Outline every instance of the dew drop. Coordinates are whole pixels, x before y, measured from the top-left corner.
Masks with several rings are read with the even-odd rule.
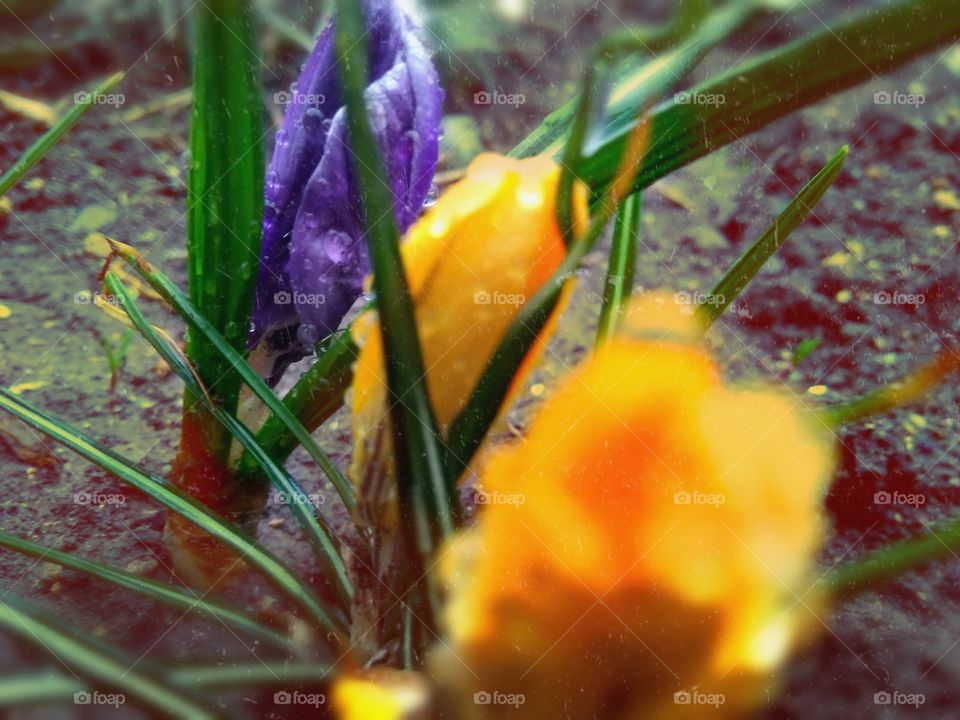
[[[323,127],[324,123],[324,117],[323,113],[319,108],[311,107],[306,110],[303,118],[304,124],[308,126],[312,131],[318,127]]]
[[[339,264],[343,262],[348,256],[349,250],[353,243],[353,238],[344,232],[336,231],[332,231],[325,234],[322,241],[323,250],[328,258],[333,262]]]
[[[278,180],[278,174],[274,169],[268,172],[266,179],[266,188],[269,193],[275,193],[279,189]]]
[[[435,183],[431,183],[422,207],[427,208],[431,207],[437,203],[439,196],[439,186]]]
[[[318,328],[311,324],[302,324],[298,327],[297,334],[298,340],[303,344],[307,346],[314,346],[321,338],[321,334]]]

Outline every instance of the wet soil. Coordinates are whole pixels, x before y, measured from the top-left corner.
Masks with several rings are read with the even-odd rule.
[[[782,382],[799,396],[823,403],[841,402],[896,379],[937,352],[960,332],[960,263],[955,255],[960,216],[960,50],[941,51],[784,120],[660,181],[645,196],[644,233],[636,285],[704,293],[839,146],[849,144],[852,151],[839,181],[710,337],[730,376]],[[77,43],[56,36],[59,25],[42,12],[26,21],[57,52],[18,66],[0,64],[3,89],[47,100],[66,99],[114,69],[129,69],[123,105],[91,112],[0,206],[0,382],[162,476],[169,471],[178,438],[180,387],[141,340],[132,339],[112,393],[107,347],[120,343],[124,330],[85,300],[96,287],[98,231],[133,244],[181,284],[185,284],[185,191],[189,77],[184,23],[163,39],[148,8],[90,30],[91,19],[67,2],[85,33]],[[960,561],[952,557],[838,608],[826,631],[807,639],[763,716],[771,718],[948,718],[960,715]],[[960,498],[959,390],[949,383],[913,406],[840,431],[841,464],[827,503],[833,531],[821,557],[823,571],[950,515]],[[447,95],[447,169],[455,169],[480,148],[508,150],[559,100],[568,96],[595,34],[619,26],[614,6],[600,3],[588,8],[536,11],[537,25],[503,30],[497,56],[479,42],[456,41],[450,23],[434,28]],[[5,531],[162,580],[175,579],[161,540],[163,513],[156,504],[11,419],[0,418],[0,522]],[[45,563],[1,551],[2,587],[124,648],[135,657],[235,662],[270,656],[231,633]],[[592,255],[561,329],[509,419],[521,433],[533,410],[591,344],[605,258]],[[770,14],[710,56],[696,74],[701,79],[847,12],[846,2],[813,13],[801,2],[788,17]],[[272,505],[260,528],[264,544],[321,585],[290,515]],[[0,105],[0,167],[8,167],[45,127]],[[270,32],[264,70],[265,98],[294,78],[301,51]],[[0,675],[50,666],[49,660],[18,640],[0,634]],[[268,690],[222,697],[229,716],[282,717]],[[342,412],[317,434],[341,468],[350,458],[349,424]],[[236,600],[269,615],[272,595],[265,586],[247,583],[225,591]],[[297,452],[289,465],[308,491],[334,498],[304,454]],[[472,95],[485,89],[526,95],[521,106],[477,106]],[[18,710],[14,717],[97,717],[91,710],[73,707]],[[923,693],[922,707],[874,704],[875,692]],[[143,300],[151,318],[182,338],[182,324],[157,302]],[[877,105],[874,92],[922,93],[924,105]],[[920,507],[875,503],[879,491],[923,495]],[[791,361],[799,345],[813,339],[820,343],[799,365]],[[0,32],[20,39],[26,32],[1,16]],[[293,7],[294,19],[310,15]]]

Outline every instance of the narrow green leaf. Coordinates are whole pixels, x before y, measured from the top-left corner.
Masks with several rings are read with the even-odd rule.
[[[268,661],[247,664],[233,665],[189,665],[170,668],[166,675],[169,680],[183,687],[199,691],[234,688],[248,689],[252,687],[293,687],[306,684],[312,685],[328,681],[333,669],[329,666],[315,663],[299,662],[272,663]],[[76,693],[89,690],[88,684],[83,681],[49,671],[8,676],[0,680],[0,708],[20,705],[71,701]]]
[[[716,99],[715,103],[688,104],[675,101],[662,104],[651,114],[652,128],[651,151],[636,179],[634,189],[642,190],[669,173],[791,113],[880,74],[891,71],[936,48],[960,38],[960,13],[953,12],[942,0],[912,0],[889,7],[868,10],[854,18],[823,29],[783,47],[744,62],[694,88],[689,92]],[[609,184],[634,120],[612,129],[577,169],[579,177],[596,190]]]
[[[886,412],[918,400],[947,379],[960,371],[960,352],[953,342],[943,350],[932,360],[911,371],[907,376],[895,383],[889,383],[858,398],[825,408],[820,411],[820,417],[825,424],[833,426],[857,422],[871,416]]]
[[[105,95],[121,81],[124,75],[121,71],[112,75],[99,84],[90,93],[77,94],[74,106],[55,124],[34,143],[0,179],[0,198],[14,186],[50,151],[90,108],[96,106],[98,97]]]
[[[605,282],[603,299],[597,332],[596,345],[598,347],[615,332],[620,317],[631,297],[634,279],[641,220],[641,193],[633,193],[625,200],[618,212],[611,245]]]
[[[333,672],[333,666],[314,663],[296,662],[272,663],[268,661],[230,666],[192,665],[170,670],[170,678],[187,687],[194,685],[197,689],[262,686],[280,686],[301,683],[315,684],[326,680]]]
[[[193,720],[214,719],[215,715],[165,680],[151,675],[135,667],[136,663],[109,649],[101,643],[61,624],[10,593],[6,593],[0,601],[0,626],[18,635],[54,657],[73,671],[87,678],[94,687],[112,688],[161,713],[166,717],[177,717]]]
[[[265,627],[246,615],[241,611],[215,601],[205,599],[184,589],[112,567],[108,565],[49,548],[0,531],[0,547],[4,547],[19,553],[75,570],[175,608],[206,616],[222,622],[228,626],[278,648],[291,652],[294,646],[287,637]]]
[[[694,33],[678,47],[652,59],[627,58],[618,64],[622,68],[610,94],[611,98],[605,107],[610,127],[618,128],[636,119],[639,110],[651,95],[661,96],[689,75],[707,53],[729,37],[756,15],[759,3],[749,1],[730,3],[714,12],[707,22],[699,23]],[[577,111],[579,98],[575,97],[552,113],[509,153],[512,157],[527,157],[547,152],[559,155],[563,140]],[[625,36],[632,36],[650,52],[655,51],[657,45],[650,45],[643,35],[628,31]]]
[[[954,519],[928,527],[925,534],[896,542],[871,552],[859,560],[833,569],[826,576],[825,583],[835,596],[850,597],[899,578],[905,573],[921,568],[939,559],[949,556],[955,557],[960,550],[960,519]]]
[[[246,562],[257,568],[300,608],[327,630],[336,633],[343,633],[343,625],[331,615],[314,593],[281,561],[260,547],[251,539],[227,521],[213,513],[198,501],[160,477],[146,472],[62,421],[47,414],[3,388],[0,388],[0,408],[14,416],[138,489],[204,530],[238,553]]]
[[[312,51],[316,43],[309,33],[304,32],[298,25],[291,21],[275,9],[269,0],[257,0],[256,4],[258,12],[265,22],[281,36],[299,46],[308,53]]]
[[[169,278],[145,262],[132,247],[110,240],[111,246],[115,253],[131,265],[187,322],[195,334],[202,335],[229,363],[229,371],[238,374],[254,393],[292,433],[331,481],[347,508],[352,510],[355,504],[350,484],[295,416],[282,402],[250,365],[198,311]]]
[[[190,296],[196,308],[221,335],[236,353],[245,353],[257,273],[262,224],[264,176],[263,121],[258,44],[250,0],[206,0],[194,6],[195,49],[193,72],[193,105],[190,136],[191,159],[188,182],[187,234]],[[230,412],[235,412],[241,380],[231,369],[230,363],[205,335],[189,330],[187,352],[209,392]],[[225,459],[230,447],[224,432],[213,450]],[[191,408],[197,398],[187,396],[186,408]]]
[[[83,691],[87,687],[84,682],[47,671],[43,672],[8,676],[0,680],[0,707],[8,707],[29,704],[52,703],[72,699],[75,693]]]
[[[196,382],[192,373],[175,348],[171,347],[167,341],[156,333],[144,317],[135,300],[126,289],[118,277],[111,271],[105,275],[105,286],[109,293],[119,298],[119,304],[136,329],[155,349],[184,383],[190,393],[204,403],[206,407],[242,445],[259,465],[266,476],[277,489],[289,498],[291,510],[305,531],[307,539],[319,560],[326,575],[331,581],[341,600],[345,612],[349,613],[352,596],[352,589],[344,563],[336,547],[332,530],[320,524],[310,499],[294,479],[271,459],[257,443],[251,431],[235,417],[208,399]],[[242,482],[244,478],[238,478],[236,482]]]
[[[413,305],[399,250],[399,235],[392,212],[382,212],[393,207],[393,199],[374,136],[368,123],[364,93],[369,78],[362,3],[343,1],[338,3],[335,45],[339,59],[338,70],[345,101],[351,149],[354,154],[354,168],[359,180],[380,323],[384,344],[388,385],[390,391],[398,480],[398,494],[411,549],[419,550],[421,562],[431,557],[441,537],[452,533],[458,512],[456,495],[449,491],[445,473],[445,451],[428,395],[426,376],[413,309]]]
[[[840,174],[849,150],[845,145],[801,190],[754,244],[731,266],[711,292],[711,302],[699,305],[696,311],[705,329],[710,327],[734,301],[772,255],[782,246],[793,230],[801,224]]]

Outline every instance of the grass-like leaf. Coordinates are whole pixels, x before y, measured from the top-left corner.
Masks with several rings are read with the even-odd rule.
[[[692,88],[690,92],[724,98],[722,104],[687,104],[674,101],[664,103],[651,114],[652,130],[651,151],[635,181],[634,189],[643,189],[667,174],[797,110],[882,73],[889,72],[930,51],[960,37],[960,15],[940,0],[912,0],[890,7],[874,9],[738,65]],[[577,169],[578,176],[594,189],[603,188],[611,179],[634,120],[612,128],[596,150],[588,155]]]
[[[239,610],[202,597],[184,589],[112,567],[102,563],[86,559],[32,542],[0,531],[0,546],[22,554],[78,571],[90,576],[128,590],[177,609],[207,616],[274,647],[293,652],[293,646],[288,638],[262,625]]]
[[[615,332],[620,317],[632,294],[641,222],[642,197],[640,193],[634,193],[628,197],[618,211],[614,233],[612,239],[604,287],[604,291],[597,332],[596,345],[600,345]]]
[[[321,563],[322,568],[338,593],[344,610],[349,613],[352,590],[345,566],[336,546],[333,533],[319,522],[312,503],[299,484],[258,445],[251,431],[238,419],[210,400],[197,384],[192,373],[175,346],[154,330],[144,317],[135,300],[112,271],[105,275],[105,287],[109,294],[117,297],[121,307],[135,328],[154,348],[183,382],[190,393],[206,404],[206,408],[251,455],[265,475],[278,490],[291,498],[290,508],[305,531],[307,539]]]
[[[960,548],[960,519],[954,519],[927,527],[926,534],[896,542],[871,552],[862,558],[831,570],[823,580],[835,596],[849,597],[883,584],[895,580],[907,572],[918,569],[939,559],[949,556],[955,557]]]
[[[868,417],[889,411],[920,399],[936,386],[960,371],[960,349],[955,346],[948,346],[933,359],[913,371],[903,379],[895,383],[890,383],[856,399],[826,408],[821,411],[821,418],[827,425],[842,425],[860,421]]]
[[[350,484],[295,416],[282,402],[258,374],[194,306],[190,301],[168,277],[141,258],[137,251],[125,244],[110,240],[111,247],[115,253],[133,267],[187,322],[195,335],[203,335],[209,344],[228,361],[229,372],[239,375],[255,394],[288,429],[330,480],[348,509],[352,509],[355,504]]]
[[[112,75],[99,84],[82,98],[56,123],[34,143],[0,179],[0,198],[14,186],[50,151],[90,108],[97,104],[96,98],[106,94],[119,83],[124,74],[119,72]]]
[[[345,101],[353,165],[359,181],[379,316],[383,336],[398,480],[398,492],[408,543],[424,563],[431,557],[441,537],[453,533],[458,500],[447,486],[445,451],[429,398],[423,361],[411,297],[399,250],[399,236],[392,210],[394,202],[375,138],[368,123],[364,93],[368,80],[367,54],[362,3],[339,2],[335,45],[339,59],[338,70]]]
[[[207,0],[194,6],[195,50],[193,61],[193,105],[190,136],[191,160],[188,179],[187,235],[190,297],[197,309],[237,353],[245,352],[257,273],[261,233],[264,182],[263,115],[254,14],[249,0]],[[231,369],[230,362],[204,334],[190,330],[187,353],[207,387],[228,412],[235,412],[241,380]],[[229,437],[222,431],[210,449],[224,459],[229,451]],[[187,397],[185,407],[191,409],[196,398]]]
[[[280,560],[260,547],[250,538],[224,519],[216,515],[194,498],[160,477],[147,472],[119,456],[64,422],[45,413],[4,388],[0,388],[0,408],[158,501],[163,505],[201,528],[239,554],[245,561],[259,570],[298,607],[327,630],[337,634],[344,631],[343,624],[332,615],[321,600]]]
[[[651,92],[651,85],[656,86],[655,93],[662,96],[669,88],[683,80],[699,63],[705,55],[751,19],[758,9],[758,3],[748,1],[731,3],[713,13],[707,22],[699,24],[693,34],[678,47],[652,59],[626,58],[618,64],[624,69],[614,84],[605,111],[612,124],[619,127],[624,121],[631,122]],[[527,157],[543,153],[559,154],[563,146],[564,139],[576,115],[580,99],[575,97],[550,114],[508,154],[514,157]],[[627,37],[635,37],[644,47],[655,48],[644,35],[627,31]]]
[[[299,685],[313,685],[328,682],[331,674],[331,667],[322,664],[303,662],[273,663],[269,661],[234,665],[189,665],[169,668],[164,676],[181,687],[199,691],[208,691],[216,689],[263,687],[295,687]],[[72,701],[74,694],[90,689],[84,681],[48,671],[9,676],[0,680],[0,707],[10,707],[16,705]]]
[[[136,667],[136,663],[92,638],[83,635],[36,609],[10,593],[6,593],[0,603],[0,625],[52,655],[74,672],[88,679],[94,687],[114,689],[139,703],[155,709],[165,717],[175,717],[193,720],[212,720],[217,716],[167,681]]]
[[[705,329],[711,326],[734,301],[767,261],[783,244],[796,227],[800,225],[839,176],[849,151],[845,145],[832,158],[801,190],[754,244],[735,262],[711,291],[712,302],[699,305],[696,311]]]

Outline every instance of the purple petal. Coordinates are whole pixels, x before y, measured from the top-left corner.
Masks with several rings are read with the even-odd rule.
[[[267,175],[263,240],[251,345],[268,336],[274,352],[284,353],[284,363],[308,353],[314,341],[335,329],[361,292],[363,278],[369,270],[356,184],[346,143],[345,119],[335,64],[332,26],[325,28],[299,79],[285,98],[289,100]],[[368,112],[386,166],[396,206],[396,218],[402,232],[418,217],[430,187],[437,162],[442,93],[429,55],[416,36],[417,25],[391,0],[365,0],[371,84],[366,93]],[[303,323],[299,337],[292,331],[298,323]]]

